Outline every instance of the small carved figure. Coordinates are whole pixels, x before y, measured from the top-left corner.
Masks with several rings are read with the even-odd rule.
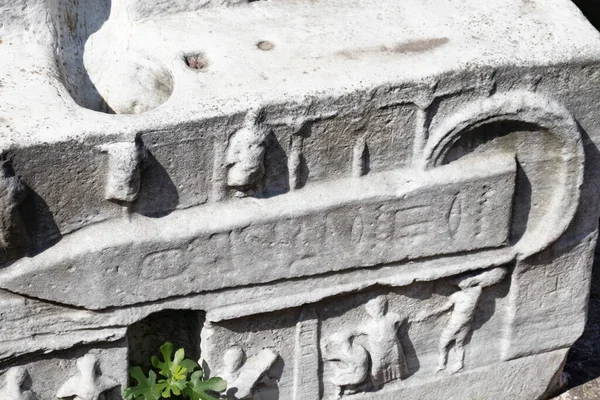
[[[325,359],[332,362],[333,374],[330,378],[337,390],[337,397],[340,398],[344,395],[357,393],[360,389],[360,385],[364,383],[368,377],[369,373],[369,354],[366,349],[362,346],[353,342],[353,338],[338,333],[334,333],[330,338],[325,347]]]
[[[495,268],[475,275],[471,274],[462,275],[453,282],[461,289],[450,296],[447,302],[439,308],[432,311],[418,314],[415,321],[421,321],[436,315],[440,315],[452,309],[450,318],[440,337],[439,348],[438,372],[446,369],[449,352],[452,346],[459,357],[449,370],[450,373],[455,373],[461,370],[464,366],[465,349],[464,348],[465,342],[472,329],[472,323],[483,289],[498,283],[503,280],[506,274],[506,268]]]
[[[17,176],[15,176],[7,161],[0,161],[0,249],[8,254],[13,252],[20,248],[25,247],[26,237],[21,217],[18,213],[17,208],[24,200],[27,192],[25,186]]]
[[[348,360],[349,365],[343,374],[336,374],[331,381],[339,387],[338,383],[342,383],[347,378],[349,383],[340,386],[357,386],[360,382],[350,382],[349,376],[353,374],[356,379],[362,374],[362,366],[364,366],[364,354],[359,347],[363,348],[368,354],[370,361],[369,371],[372,384],[376,390],[382,387],[386,383],[403,377],[408,369],[404,353],[398,335],[398,329],[404,320],[400,315],[388,311],[388,303],[385,296],[381,295],[367,302],[365,309],[370,318],[364,323],[345,332],[340,333],[338,337],[334,335],[331,340],[342,344],[339,349],[340,354],[327,356],[332,359]],[[367,339],[363,342],[354,341],[362,336]]]
[[[118,386],[119,382],[108,376],[100,375],[97,370],[98,364],[98,360],[96,356],[88,353],[77,361],[78,373],[67,380],[59,389],[56,395],[59,399],[86,400],[98,400],[103,393]]]
[[[141,175],[142,163],[146,155],[146,150],[142,145],[136,142],[121,142],[101,146],[101,150],[107,152],[109,156],[109,162],[107,180],[105,191],[105,198],[112,201],[130,203],[138,199],[141,182]]]
[[[264,162],[266,147],[267,132],[260,124],[258,116],[255,112],[251,112],[247,115],[244,127],[234,133],[230,139],[226,154],[226,162],[228,169],[227,185],[241,192],[244,192],[253,188],[257,185],[265,173]]]
[[[27,390],[23,388],[24,385],[29,376],[28,370],[24,367],[15,367],[10,369],[6,372],[5,379],[5,386],[3,390],[0,390],[0,399],[5,400],[38,400],[38,397],[31,390]]]
[[[224,370],[220,375],[229,385],[228,395],[233,398],[238,399],[245,399],[251,397],[255,386],[266,374],[275,363],[278,357],[277,353],[269,349],[264,349],[258,354],[247,359],[245,353],[239,346],[233,346],[226,351],[224,355]]]
[[[371,375],[375,386],[379,387],[386,383],[396,379],[400,379],[407,371],[407,366],[404,354],[397,332],[404,319],[394,312],[388,312],[388,303],[385,296],[381,295],[367,302],[365,308],[371,319],[361,327],[359,333],[365,334],[368,338],[367,347],[371,360]]]

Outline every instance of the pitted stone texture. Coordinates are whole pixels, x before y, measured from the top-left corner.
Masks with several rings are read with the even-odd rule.
[[[98,400],[105,397],[106,392],[119,386],[119,382],[109,376],[103,375],[98,371],[98,358],[94,355],[88,354],[77,360],[77,366],[78,372],[64,383],[58,390],[56,397],[60,399],[68,399],[73,398],[77,400]]]
[[[0,394],[14,398],[116,400],[127,383],[127,364],[144,364],[163,341],[171,340],[202,361],[207,376],[227,377],[229,399],[285,400],[427,398],[448,400],[475,397],[504,400],[544,398],[558,385],[565,354],[583,330],[600,208],[600,109],[600,37],[570,1],[332,0],[233,1],[127,0],[0,0],[0,263]]]
[[[116,143],[102,146],[101,149],[109,155],[109,163],[105,193],[105,198],[108,200],[125,203],[130,203],[136,200],[139,196],[142,164],[145,157],[145,149],[134,141],[133,143]]]
[[[121,391],[127,384],[127,363],[126,359],[127,351],[124,341],[116,344],[97,344],[93,347],[85,346],[75,346],[67,351],[55,352],[49,355],[40,355],[34,360],[28,360],[27,367],[27,375],[21,388],[23,395],[36,397],[25,397],[15,400],[50,400],[63,399],[86,400],[115,400],[122,399]],[[13,367],[4,374],[4,380],[10,380],[4,390],[11,389],[11,381],[17,367]]]
[[[28,246],[28,242],[22,217],[19,211],[19,207],[23,202],[27,195],[27,189],[21,180],[14,173],[6,161],[0,161],[0,262],[4,263],[14,258],[22,256],[27,250]]]
[[[574,388],[558,396],[553,398],[553,400],[595,400],[600,399],[600,378],[591,381]]]
[[[38,398],[35,393],[25,387],[27,384],[28,379],[31,379],[27,370],[25,367],[15,367],[8,370],[5,374],[4,388],[0,393],[2,399],[11,400],[37,400]]]

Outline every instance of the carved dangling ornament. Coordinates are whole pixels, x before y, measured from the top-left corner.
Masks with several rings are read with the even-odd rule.
[[[88,354],[77,361],[78,373],[67,380],[59,389],[56,395],[57,398],[62,399],[85,400],[99,400],[101,394],[120,385],[119,382],[111,377],[99,374],[98,369],[98,360],[96,355]]]
[[[9,369],[5,375],[5,386],[0,392],[0,399],[5,400],[39,400],[36,394],[30,390],[24,388],[25,383],[29,377],[29,373],[25,367],[16,367]]]

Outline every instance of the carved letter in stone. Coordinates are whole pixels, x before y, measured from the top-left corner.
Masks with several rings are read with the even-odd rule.
[[[326,347],[325,359],[332,362],[333,374],[330,378],[337,390],[338,399],[345,394],[354,394],[360,390],[359,386],[365,382],[368,376],[369,370],[369,354],[366,349],[362,346],[353,342],[353,338],[347,336],[339,333],[335,333],[330,337]]]
[[[243,128],[234,133],[230,139],[226,154],[226,163],[228,167],[227,185],[240,191],[245,191],[256,186],[264,174],[264,161],[267,133],[257,120],[257,114],[251,111],[246,118],[245,124]]]
[[[463,369],[464,363],[465,350],[464,347],[465,341],[472,329],[471,325],[474,318],[475,312],[481,296],[483,288],[499,283],[506,276],[506,269],[502,268],[496,268],[475,275],[471,274],[463,275],[453,281],[461,290],[451,295],[446,303],[439,308],[427,313],[422,313],[417,316],[416,321],[423,320],[433,316],[442,314],[452,309],[450,318],[446,326],[442,332],[439,344],[439,358],[437,372],[445,370],[450,349],[454,344],[454,349],[457,354],[458,358],[456,362],[449,370],[450,373],[455,373]]]
[[[19,178],[15,176],[12,170],[6,161],[0,161],[0,262],[4,261],[5,257],[10,258],[12,253],[26,247],[26,242],[23,224],[20,216],[16,208],[22,203],[26,196],[26,190]]]
[[[129,203],[134,201],[138,198],[139,194],[141,179],[141,166],[142,162],[145,157],[145,150],[142,145],[136,142],[125,142],[121,143],[115,143],[101,146],[101,150],[109,153],[109,167],[105,192],[105,198],[108,200]]]
[[[5,400],[38,400],[38,397],[32,391],[24,389],[23,387],[29,375],[27,369],[24,367],[15,367],[7,370],[5,377],[5,387],[0,392],[0,399]]]
[[[320,362],[319,347],[319,333],[320,323],[318,315],[314,307],[304,307],[301,312],[296,327],[294,369],[294,377],[293,400],[316,399],[320,399],[320,390],[319,367]]]
[[[231,398],[240,399],[249,398],[252,394],[253,388],[265,374],[269,371],[276,361],[278,356],[275,352],[269,349],[264,349],[257,355],[247,359],[243,350],[239,346],[235,346],[228,349],[224,355],[224,370],[221,377],[227,381],[229,389],[228,394]]]
[[[67,380],[59,389],[56,395],[59,399],[88,400],[99,400],[101,394],[109,390],[118,386],[119,384],[116,380],[108,376],[99,375],[97,368],[98,361],[97,357],[91,354],[88,354],[77,361],[78,373]]]

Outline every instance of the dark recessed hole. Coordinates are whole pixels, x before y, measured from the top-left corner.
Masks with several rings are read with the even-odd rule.
[[[255,45],[260,49],[266,51],[272,50],[275,46],[276,45],[269,41],[260,41]]]
[[[190,54],[184,56],[184,60],[187,66],[191,69],[198,70],[203,71],[201,70],[206,70],[209,64],[208,58],[204,54],[200,53]]]
[[[146,371],[151,368],[151,356],[160,356],[160,346],[167,342],[174,343],[175,349],[184,348],[186,357],[197,361],[200,356],[200,332],[204,322],[204,313],[200,312],[184,310],[164,310],[152,314],[128,327],[127,333],[127,339],[129,350],[129,365],[134,366],[140,366]]]

